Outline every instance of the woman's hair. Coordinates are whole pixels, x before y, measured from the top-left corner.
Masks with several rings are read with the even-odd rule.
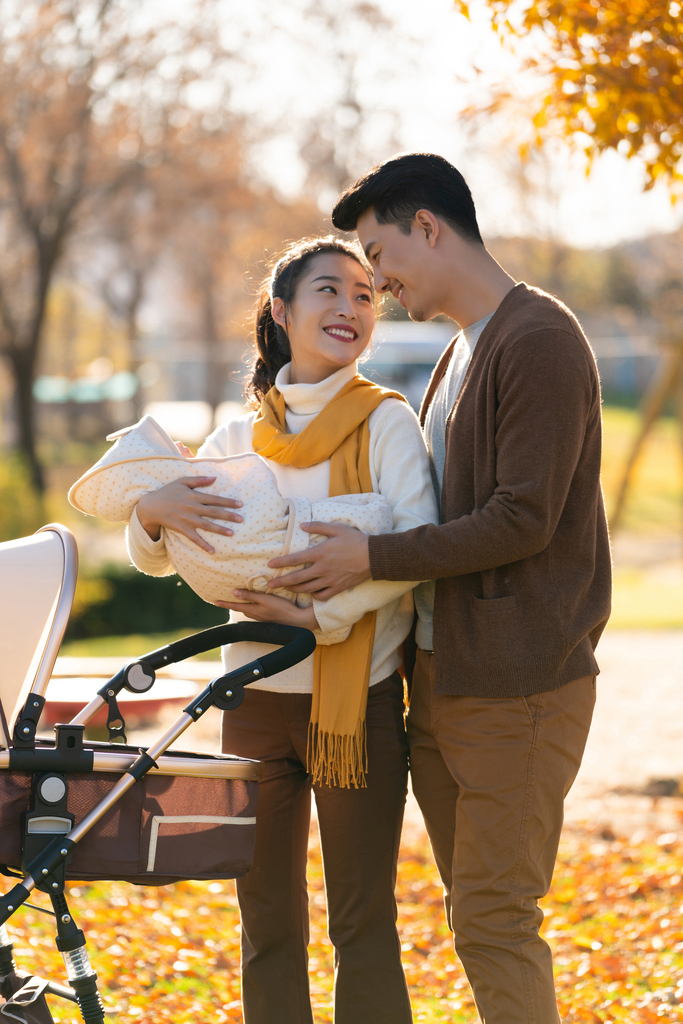
[[[254,319],[255,356],[251,368],[251,378],[246,384],[244,392],[247,403],[256,407],[272,387],[279,370],[291,360],[290,343],[286,332],[272,317],[272,302],[274,298],[281,298],[286,308],[291,307],[299,284],[314,259],[323,254],[340,254],[356,261],[367,273],[374,299],[374,292],[372,272],[357,245],[331,236],[307,238],[292,244],[281,254],[261,286]]]

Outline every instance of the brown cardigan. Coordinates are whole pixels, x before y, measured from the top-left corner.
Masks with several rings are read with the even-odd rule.
[[[549,295],[520,282],[506,295],[480,338],[446,428],[446,454],[440,526],[426,525],[401,533],[369,537],[371,576],[377,580],[436,579],[434,634],[437,693],[497,697],[529,695],[599,672],[593,652],[610,614],[611,564],[608,533],[599,478],[601,453],[601,395],[595,359],[579,325],[569,310]],[[436,365],[421,411],[422,423],[454,349],[453,342]]]

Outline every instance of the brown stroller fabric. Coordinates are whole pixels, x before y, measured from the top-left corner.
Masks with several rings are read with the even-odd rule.
[[[139,781],[109,810],[73,850],[73,858],[66,870],[66,879],[80,881],[119,880],[148,885],[163,885],[182,880],[230,879],[243,876],[250,868],[254,850],[258,783],[255,779],[164,775],[152,772]],[[0,865],[19,869],[22,813],[29,808],[31,773],[20,771],[4,771],[0,773]],[[68,809],[78,824],[119,780],[120,774],[111,772],[69,773]],[[214,764],[225,771],[225,763],[233,761],[238,768],[240,760],[206,754],[196,758],[208,776]],[[138,752],[135,748],[116,745],[117,752]]]
[[[15,969],[1,979],[0,986],[0,995],[5,1002],[0,1002],[0,1013],[4,1020],[20,1022],[20,1024],[53,1024],[53,1017],[47,1005],[44,993],[48,986],[48,982],[33,976],[29,973]]]

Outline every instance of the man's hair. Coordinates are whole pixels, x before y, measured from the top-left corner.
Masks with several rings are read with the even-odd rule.
[[[372,209],[379,224],[395,223],[404,234],[409,234],[417,210],[425,209],[442,219],[455,231],[468,240],[483,244],[476,217],[475,209],[470,190],[461,173],[442,156],[426,153],[412,153],[395,157],[374,167],[349,188],[341,194],[333,210],[332,219],[334,226],[345,231],[355,230],[358,220],[367,210]]]

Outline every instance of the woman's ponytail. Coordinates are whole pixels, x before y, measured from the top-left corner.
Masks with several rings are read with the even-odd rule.
[[[368,274],[371,290],[373,286],[372,273],[359,247],[334,236],[303,239],[288,247],[262,285],[254,317],[254,329],[255,353],[251,369],[251,376],[244,389],[245,399],[249,405],[256,408],[273,386],[279,370],[291,360],[290,344],[286,331],[273,320],[272,303],[274,298],[281,298],[286,309],[290,308],[299,283],[312,260],[321,254],[338,253],[354,259]]]
[[[272,300],[269,286],[263,285],[254,317],[254,336],[256,348],[256,354],[251,370],[251,378],[245,387],[245,396],[249,404],[257,406],[273,385],[279,371],[291,358],[288,340],[285,332],[274,320],[272,314]]]

